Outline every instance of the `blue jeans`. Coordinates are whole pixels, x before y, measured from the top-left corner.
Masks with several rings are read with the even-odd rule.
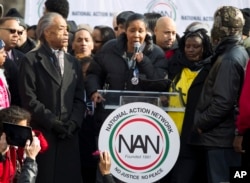
[[[229,182],[230,178],[229,171],[230,173],[230,167],[235,167],[240,166],[241,162],[241,157],[240,153],[236,153],[233,149],[227,148],[229,149],[225,149],[221,148],[222,149],[211,149],[207,150],[207,164],[208,178],[208,182],[211,183]]]

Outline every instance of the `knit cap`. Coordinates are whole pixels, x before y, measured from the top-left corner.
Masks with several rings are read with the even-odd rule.
[[[242,34],[242,30],[245,22],[242,12],[237,8],[232,6],[222,6],[215,12],[214,17],[214,22],[213,27],[211,31],[211,35],[213,38],[214,39],[218,39],[229,36],[236,35],[240,35]]]

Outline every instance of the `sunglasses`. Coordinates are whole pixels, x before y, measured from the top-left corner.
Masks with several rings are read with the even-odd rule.
[[[0,28],[1,29],[9,31],[11,34],[15,34],[17,31],[17,33],[19,36],[23,34],[23,31],[15,30],[17,29],[5,28]]]

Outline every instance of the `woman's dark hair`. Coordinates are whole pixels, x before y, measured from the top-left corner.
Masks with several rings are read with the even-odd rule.
[[[77,30],[73,32],[72,36],[71,40],[72,38],[72,43],[74,40],[77,32],[78,32],[83,30],[88,32],[89,33],[91,38],[93,39],[93,37],[91,33],[88,29],[84,28],[81,28],[77,29]]]
[[[127,21],[128,17],[132,15],[133,14],[135,13],[132,11],[123,11],[117,15],[116,20],[117,25],[122,24],[122,25]]]
[[[148,26],[148,22],[144,15],[137,13],[133,13],[135,14],[130,15],[127,20],[125,24],[125,30],[127,30],[128,26],[129,28],[130,23],[136,20],[142,20],[145,24],[147,30]]]
[[[28,26],[27,31],[31,30],[31,29],[35,31],[37,27],[37,25],[30,25],[32,26]]]
[[[210,39],[210,38],[207,34],[207,30],[203,29],[197,29],[199,30],[191,31],[184,32],[184,34],[180,39],[178,45],[179,43],[179,48],[182,53],[184,53],[186,39],[190,37],[200,37],[202,40],[203,49],[203,53],[202,57],[203,59],[208,57],[212,55],[213,51],[212,45]]]
[[[100,31],[101,35],[101,37],[102,45],[106,43],[108,41],[112,39],[115,39],[116,38],[114,30],[110,27],[108,26],[95,26],[94,29],[98,29]]]
[[[66,0],[46,0],[45,2],[45,6],[48,11],[51,12],[55,12],[60,14],[64,17],[63,18],[67,19],[69,12],[69,2]]]
[[[148,22],[148,29],[152,34],[154,33],[154,29],[156,25],[157,20],[161,17],[163,16],[159,13],[154,12],[150,12],[148,13],[144,13],[144,15]]]

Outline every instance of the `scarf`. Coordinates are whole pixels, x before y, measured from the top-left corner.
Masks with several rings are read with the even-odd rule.
[[[190,61],[186,58],[184,54],[179,54],[178,59],[179,63],[185,67],[189,68],[192,71],[198,71],[205,65],[210,63],[211,61],[210,62],[211,57],[209,57],[205,59],[198,61]]]

